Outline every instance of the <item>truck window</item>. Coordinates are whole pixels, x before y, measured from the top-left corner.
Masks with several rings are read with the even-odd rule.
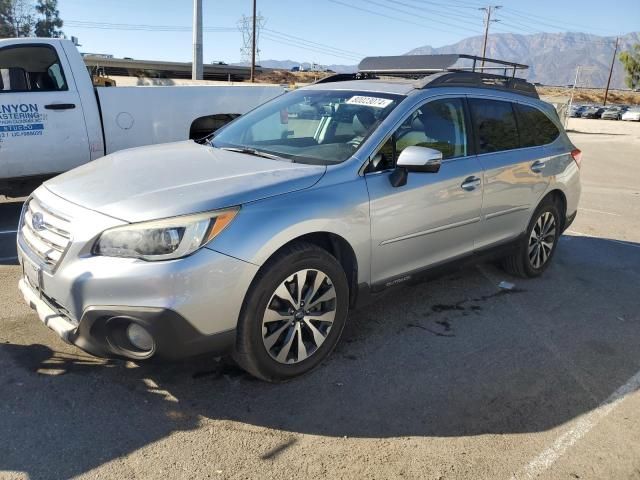
[[[27,46],[13,46],[0,49],[0,93],[39,91],[63,91],[68,89],[60,61],[54,48],[47,45],[31,45]]]

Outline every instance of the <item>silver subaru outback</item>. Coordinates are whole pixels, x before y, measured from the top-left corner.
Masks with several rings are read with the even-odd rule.
[[[525,277],[539,276],[551,263],[560,236],[577,215],[580,153],[569,140],[553,108],[537,98],[534,87],[520,80],[480,72],[443,72],[420,79],[386,78],[371,72],[337,77],[283,95],[232,122],[201,144],[190,141],[121,151],[47,181],[25,203],[18,235],[19,257],[23,272],[18,288],[42,321],[65,340],[96,356],[138,360],[229,353],[251,374],[269,381],[283,381],[310,371],[326,358],[338,342],[350,309],[375,297],[376,293],[457,261],[500,256],[507,271]]]

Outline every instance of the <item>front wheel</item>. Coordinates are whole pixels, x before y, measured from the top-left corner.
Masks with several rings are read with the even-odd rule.
[[[234,358],[239,365],[253,375],[266,381],[277,382],[285,381],[308,372],[318,366],[331,352],[339,340],[347,317],[349,301],[349,290],[346,275],[338,261],[329,253],[315,245],[301,243],[287,247],[268,262],[259,272],[248,293],[239,320]]]
[[[548,199],[539,205],[534,213],[519,247],[514,253],[503,260],[503,267],[507,272],[520,277],[535,277],[541,275],[551,262],[561,233],[564,220],[556,203],[552,199]]]

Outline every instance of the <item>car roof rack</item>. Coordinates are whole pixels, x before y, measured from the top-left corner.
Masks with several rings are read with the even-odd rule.
[[[327,83],[341,81],[371,79],[378,79],[382,76],[416,79],[415,87],[419,89],[434,87],[457,86],[490,88],[506,90],[514,90],[519,93],[538,98],[538,94],[533,84],[515,76],[517,71],[529,69],[527,65],[501,60],[464,54],[444,54],[440,55],[411,55],[367,57],[360,62],[357,73],[351,74],[339,74],[322,79],[315,83]]]

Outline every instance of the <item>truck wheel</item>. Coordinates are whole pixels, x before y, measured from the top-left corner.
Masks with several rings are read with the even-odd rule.
[[[349,289],[346,275],[338,261],[326,251],[312,244],[298,243],[285,248],[266,263],[254,280],[247,295],[239,318],[234,358],[239,365],[254,376],[270,382],[280,382],[289,380],[313,370],[329,355],[336,345],[346,322],[349,302]]]
[[[564,222],[557,205],[551,197],[541,203],[533,214],[525,235],[516,251],[504,259],[502,265],[504,270],[513,275],[525,278],[537,277],[543,273],[549,265],[555,253]]]

